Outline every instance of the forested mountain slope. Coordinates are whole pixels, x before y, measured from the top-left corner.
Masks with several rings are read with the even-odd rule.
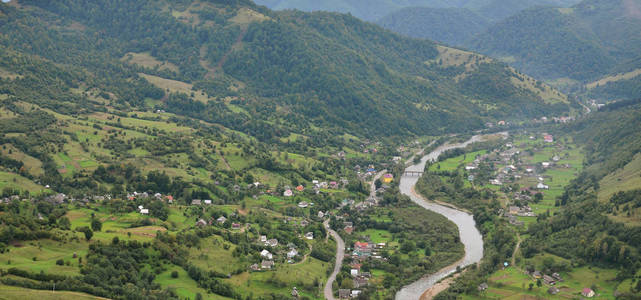
[[[608,73],[613,66],[636,57],[641,49],[641,38],[638,34],[641,29],[641,18],[639,12],[641,4],[638,0],[618,0],[614,1],[586,0],[570,8],[535,8],[524,11],[491,27],[484,33],[477,36],[468,46],[483,53],[502,58],[526,73],[542,78],[551,79],[567,78],[579,81],[594,80]]]
[[[122,105],[139,106],[150,103],[146,98],[159,100],[168,95],[150,83],[141,73],[191,84],[211,101],[197,101],[175,95],[154,105],[159,108],[207,121],[219,123],[249,133],[263,127],[271,135],[288,135],[284,131],[305,131],[310,124],[339,131],[347,130],[363,135],[420,133],[430,131],[452,131],[478,127],[487,118],[502,118],[509,115],[533,116],[546,114],[563,108],[546,105],[535,90],[520,89],[504,82],[512,76],[507,68],[494,62],[483,64],[487,80],[497,81],[497,89],[480,91],[472,75],[462,80],[452,79],[464,71],[450,68],[446,70],[436,65],[427,66],[423,63],[439,55],[434,43],[400,37],[345,15],[323,13],[309,14],[297,12],[276,13],[246,4],[234,8],[211,2],[185,2],[168,4],[162,1],[123,2],[55,1],[25,1],[18,2],[20,7],[3,5],[3,42],[5,55],[36,56],[53,63],[69,78],[58,87],[63,90],[78,85],[99,86],[100,92],[114,93],[112,100]],[[157,67],[144,63],[129,65],[120,61],[132,54],[143,55],[168,67]],[[223,98],[253,113],[245,114],[229,110]],[[7,65],[5,71],[20,74],[20,65]],[[90,74],[103,74],[108,76],[94,77]],[[499,109],[486,109],[489,105]],[[470,75],[480,74],[473,70]]]
[[[476,35],[482,33],[492,25],[523,10],[538,6],[544,6],[565,7],[576,3],[578,1],[552,1],[544,0],[534,1],[512,0],[494,0],[492,1],[470,1],[463,3],[451,3],[445,7],[435,6],[427,6],[406,7],[392,12],[377,20],[376,23],[390,30],[412,37],[425,38],[457,46],[463,46]]]
[[[610,73],[596,80],[585,85],[586,94],[593,99],[597,99],[603,102],[614,99],[631,100],[637,98],[641,95],[641,57],[628,61],[622,63],[610,71]]]
[[[407,36],[429,39],[451,45],[461,45],[475,35],[481,32],[490,26],[491,22],[488,18],[466,8],[441,8],[419,7],[410,7],[401,9],[389,14],[376,22],[383,27]]]
[[[178,181],[162,184],[160,191],[187,198],[193,190],[204,189],[216,194],[221,199],[230,199],[232,191],[215,187],[207,178],[232,183],[246,173],[248,182],[255,178],[275,183],[331,174],[341,169],[326,155],[344,150],[358,151],[362,141],[373,138],[394,140],[420,135],[480,129],[486,121],[510,120],[568,113],[567,97],[547,86],[483,56],[440,46],[431,42],[405,38],[349,16],[330,13],[273,12],[248,2],[192,1],[40,1],[22,0],[0,5],[0,108],[3,186],[41,193],[48,184],[56,191],[81,194],[90,191],[121,193],[128,189],[148,190],[159,177],[145,178],[148,173],[162,171]],[[282,152],[296,154],[297,163]]]

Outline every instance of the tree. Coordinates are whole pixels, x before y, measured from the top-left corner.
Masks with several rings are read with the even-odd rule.
[[[174,278],[178,278],[178,275],[179,277],[178,271],[175,270],[171,272],[171,277]]]
[[[83,227],[77,228],[78,231],[83,232],[87,241],[91,240],[92,236],[93,236],[93,232],[90,228],[85,226],[86,227]]]
[[[91,229],[94,231],[101,231],[102,225],[102,223],[97,218],[93,218],[91,222]]]
[[[401,252],[406,253],[408,253],[414,251],[416,247],[414,243],[410,240],[406,240],[406,241],[402,243],[401,248]]]
[[[58,225],[61,229],[65,230],[69,230],[71,228],[71,224],[69,219],[66,217],[61,217],[58,221]]]
[[[153,202],[152,202],[149,208],[150,210],[150,214],[152,217],[156,217],[164,221],[166,221],[169,215],[169,210],[167,206],[161,201],[155,201]]]
[[[531,291],[533,289],[534,283],[529,283],[529,285],[528,290]]]
[[[534,195],[534,199],[535,203],[538,203],[543,200],[543,194],[541,193],[537,193]]]

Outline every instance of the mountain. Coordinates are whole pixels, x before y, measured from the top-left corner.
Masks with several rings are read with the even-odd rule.
[[[529,9],[494,25],[467,44],[470,48],[503,60],[523,71],[534,76],[551,80],[561,80],[568,79],[578,81],[594,80],[609,73],[614,66],[636,57],[641,49],[641,37],[637,34],[641,29],[641,19],[637,13],[641,7],[641,2],[632,0],[605,1],[601,0],[586,0],[570,8],[537,8]]]
[[[487,120],[512,116],[527,117],[546,114],[563,108],[548,105],[539,88],[525,89],[509,82],[511,77],[522,77],[499,63],[485,59],[477,67],[462,69],[457,65],[444,66],[424,63],[438,58],[439,52],[434,43],[401,37],[346,15],[326,13],[309,14],[292,11],[277,13],[242,2],[235,9],[222,11],[216,2],[186,2],[164,8],[155,2],[125,5],[117,2],[94,4],[82,1],[20,1],[21,8],[3,5],[5,20],[3,26],[5,55],[53,62],[68,79],[59,86],[65,97],[82,98],[82,93],[95,88],[98,93],[114,95],[109,102],[115,105],[144,108],[149,106],[209,122],[219,123],[232,129],[256,134],[256,128],[270,128],[260,132],[262,141],[309,131],[312,125],[337,132],[349,132],[363,136],[416,134],[438,131],[453,131],[478,127]],[[20,65],[8,64],[2,67],[27,79],[34,77]],[[47,104],[52,107],[79,106],[75,101],[58,101]],[[478,87],[483,81],[497,82],[491,89]],[[241,107],[245,112],[232,109],[230,105]],[[78,88],[82,89],[80,94],[71,92]],[[40,25],[44,17],[48,26]],[[93,74],[105,74],[109,76],[97,77]],[[155,22],[140,22],[141,18]]]
[[[418,7],[410,7],[401,9],[389,14],[377,21],[380,26],[401,34],[412,37],[428,39],[451,45],[461,45],[475,35],[481,32],[490,26],[491,22],[489,19],[471,10],[464,8],[440,8]]]
[[[376,21],[400,9],[411,7],[440,8],[465,8],[477,10],[490,19],[501,18],[508,16],[522,9],[539,5],[569,6],[577,3],[579,0],[538,0],[534,1],[520,0],[455,0],[451,1],[439,0],[372,0],[368,1],[352,0],[338,0],[324,1],[302,0],[254,0],[258,5],[265,5],[275,10],[294,9],[306,11],[327,11],[349,13],[364,20],[371,21]]]
[[[616,67],[607,75],[585,85],[585,93],[590,98],[600,100],[600,102],[606,102],[612,100],[630,100],[638,98],[641,94],[641,58],[637,58],[623,63]]]
[[[305,11],[333,11],[345,13],[350,13],[359,18],[377,23],[383,27],[410,37],[429,39],[456,46],[461,46],[477,34],[481,33],[491,25],[525,9],[537,6],[546,6],[565,7],[575,4],[578,0],[561,1],[557,0],[538,0],[534,1],[516,0],[494,0],[450,1],[425,0],[405,1],[377,0],[367,2],[346,0],[320,1],[256,0],[257,3],[277,10],[288,9],[297,9]]]

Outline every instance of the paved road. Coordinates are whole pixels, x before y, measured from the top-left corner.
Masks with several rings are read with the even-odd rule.
[[[330,228],[329,223],[329,218],[323,224],[329,233],[337,242],[337,249],[335,267],[333,272],[329,277],[327,282],[324,288],[324,293],[325,299],[331,300],[335,300],[332,287],[337,275],[341,270],[344,257],[345,253],[345,244],[341,237],[335,231]],[[375,181],[380,178],[388,171],[386,170],[382,170],[373,177],[370,187],[370,196],[376,196],[376,192]]]
[[[333,283],[336,279],[337,274],[340,272],[345,253],[345,244],[341,237],[333,230],[329,226],[329,219],[324,222],[324,226],[332,237],[337,241],[337,246],[336,261],[335,265],[334,270],[329,277],[327,282],[324,288],[324,293],[325,299],[331,300],[335,300],[332,287]]]
[[[370,197],[375,197],[376,195],[376,188],[375,184],[376,180],[380,179],[387,171],[388,170],[382,170],[374,176],[370,185]]]

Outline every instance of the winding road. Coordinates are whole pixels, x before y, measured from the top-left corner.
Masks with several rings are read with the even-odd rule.
[[[333,271],[330,275],[325,285],[324,289],[324,293],[325,299],[331,300],[335,300],[332,287],[333,283],[336,279],[337,274],[341,271],[342,265],[345,253],[345,244],[340,235],[330,228],[329,223],[329,219],[326,219],[323,224],[329,233],[337,242],[337,249],[335,266]],[[373,177],[370,186],[370,197],[376,197],[376,188],[375,184],[376,180],[380,179],[388,170],[382,170]]]
[[[419,178],[412,176],[402,176],[400,184],[400,189],[401,193],[410,197],[412,201],[424,208],[440,214],[446,217],[457,225],[461,242],[464,244],[465,252],[463,259],[456,263],[442,269],[436,273],[423,277],[415,282],[403,287],[396,295],[396,300],[420,299],[423,294],[434,286],[437,282],[455,272],[458,267],[463,267],[477,263],[483,258],[483,239],[471,214],[451,207],[428,201],[414,191],[414,187]],[[475,136],[463,143],[442,145],[422,158],[420,163],[408,167],[405,171],[424,171],[427,161],[436,161],[439,155],[445,151],[452,149],[465,147],[472,143],[482,141],[482,136]],[[445,287],[440,286],[441,289]]]
[[[333,283],[336,279],[337,274],[340,272],[345,253],[345,244],[341,237],[335,231],[330,228],[329,223],[329,218],[323,224],[331,236],[336,240],[337,244],[336,263],[333,271],[329,277],[327,282],[324,288],[324,293],[325,299],[331,300],[335,300],[332,287]]]

